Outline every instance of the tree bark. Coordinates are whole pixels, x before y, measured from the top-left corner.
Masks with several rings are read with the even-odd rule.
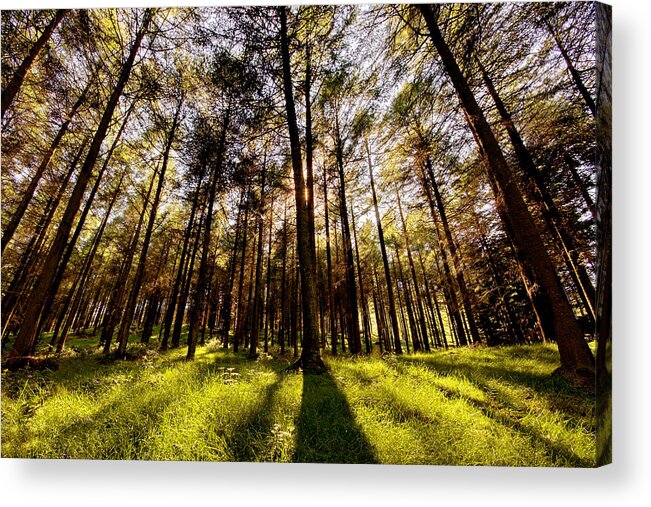
[[[300,359],[295,363],[295,367],[302,366],[304,373],[320,373],[325,367],[320,356],[320,351],[317,327],[317,300],[315,258],[315,253],[311,246],[314,242],[310,239],[309,210],[309,201],[305,203],[305,193],[300,142],[293,95],[293,89],[291,73],[289,43],[287,31],[287,7],[278,7],[280,18],[280,42],[283,76],[283,86],[289,137],[293,173],[294,177],[296,208],[297,248],[300,270],[303,311],[303,346]]]
[[[228,285],[224,297],[224,301],[222,307],[222,343],[224,348],[228,350],[229,344],[229,337],[231,322],[232,296],[237,262],[238,245],[240,240],[240,235],[242,208],[245,190],[242,186],[240,193],[236,223],[235,228],[235,234],[232,254],[229,263],[229,272]]]
[[[567,268],[578,290],[587,314],[594,323],[595,312],[594,308],[595,288],[585,268],[579,260],[579,254],[572,235],[564,224],[563,218],[550,193],[533,159],[511,117],[484,66],[478,61],[479,66],[485,85],[488,90],[500,116],[502,124],[507,131],[522,170],[526,178],[534,184],[535,190],[529,192],[531,199],[538,204],[548,229],[557,242],[563,254]]]
[[[257,220],[257,251],[255,271],[255,285],[253,298],[252,325],[248,358],[255,359],[258,357],[259,327],[260,321],[258,316],[262,307],[262,296],[261,292],[262,280],[263,237],[264,223],[263,218],[264,214],[266,185],[266,152],[264,158],[263,165],[260,176],[260,199]]]
[[[24,297],[28,290],[32,276],[37,268],[37,259],[45,240],[49,226],[56,212],[57,207],[63,196],[71,178],[83,153],[85,143],[83,141],[61,183],[55,195],[49,198],[42,216],[27,246],[22,254],[14,276],[7,290],[2,298],[2,328],[3,346],[6,342],[6,335],[14,313],[20,301]]]
[[[593,99],[582,80],[580,74],[574,66],[568,54],[559,37],[554,30],[548,20],[545,20],[545,24],[550,34],[556,43],[559,50],[565,62],[569,72],[580,94],[593,116],[596,117],[596,106]]]
[[[348,332],[349,346],[351,354],[358,354],[362,352],[361,347],[361,340],[359,326],[359,314],[357,300],[357,290],[355,276],[354,261],[346,196],[342,141],[340,137],[338,120],[335,116],[336,156],[339,179],[340,214],[342,233],[342,241],[346,271],[346,277],[348,321]]]
[[[421,335],[423,340],[423,344],[426,350],[429,351],[429,341],[427,327],[425,321],[421,295],[412,255],[410,242],[402,207],[399,191],[396,194],[399,212],[405,243],[405,248],[407,255],[413,282],[417,309],[419,317],[420,329]]]
[[[436,49],[457,93],[469,125],[484,160],[490,183],[495,195],[498,212],[513,243],[525,285],[532,301],[545,336],[557,340],[561,363],[559,372],[570,377],[592,375],[594,371],[594,358],[584,338],[547,252],[539,231],[524,201],[497,141],[453,55],[443,38],[437,24],[435,12],[432,5],[419,5],[420,11],[426,21],[431,39]]]
[[[199,189],[202,182],[198,181],[194,193],[190,215],[185,231],[179,265],[166,310],[163,326],[162,338],[160,348],[163,351],[168,349],[169,336],[171,331],[180,290],[182,289],[183,276],[188,256],[195,217],[199,202]]]

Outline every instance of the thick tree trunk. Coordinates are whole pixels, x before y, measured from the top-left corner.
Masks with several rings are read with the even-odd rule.
[[[283,6],[278,8],[280,16],[280,42],[283,76],[283,86],[290,143],[290,147],[295,190],[297,234],[297,249],[301,278],[301,287],[303,310],[303,346],[300,360],[296,364],[296,368],[300,365],[305,373],[317,373],[324,370],[324,365],[320,356],[320,351],[317,326],[317,300],[315,258],[315,253],[312,247],[314,241],[310,239],[309,202],[305,202],[305,185],[303,177],[302,159],[299,134],[294,103],[292,79],[291,75],[289,43],[287,31],[287,8]]]
[[[6,87],[2,90],[1,101],[1,115],[3,120],[6,112],[12,103],[20,89],[28,71],[39,54],[52,35],[54,31],[69,11],[69,9],[59,9],[52,20],[46,27],[35,43],[30,49],[28,53],[9,81]]]
[[[560,373],[570,376],[592,375],[594,370],[594,358],[585,340],[550,259],[537,227],[524,201],[497,141],[453,55],[443,38],[437,24],[436,15],[432,5],[418,5],[427,25],[431,39],[438,52],[444,67],[457,93],[468,122],[484,160],[490,183],[496,199],[497,209],[515,248],[523,279],[546,337],[557,341],[561,360]]]
[[[579,254],[572,235],[564,224],[563,218],[550,193],[533,159],[513,121],[512,118],[484,67],[478,62],[485,85],[494,102],[501,119],[502,124],[507,131],[522,170],[526,178],[534,184],[535,189],[529,192],[531,199],[538,204],[548,229],[557,242],[564,256],[567,268],[578,290],[588,315],[594,323],[595,313],[594,309],[595,289],[590,277],[579,259]]]

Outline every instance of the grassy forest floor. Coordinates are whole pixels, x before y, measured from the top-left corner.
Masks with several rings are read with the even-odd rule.
[[[94,347],[95,339],[70,340],[70,350],[60,357],[58,370],[26,370],[2,373],[2,457],[234,461],[550,466],[593,466],[595,452],[592,395],[569,385],[564,379],[549,375],[558,365],[557,349],[541,345],[491,348],[457,349],[401,357],[325,358],[329,373],[312,377],[283,372],[292,358],[263,356],[256,362],[248,361],[243,353],[222,350],[216,343],[198,348],[195,362],[185,362],[185,348],[160,353],[153,349],[141,349],[138,359],[105,363]]]

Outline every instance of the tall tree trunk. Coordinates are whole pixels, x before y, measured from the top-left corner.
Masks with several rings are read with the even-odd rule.
[[[113,193],[100,226],[97,231],[94,238],[91,249],[85,260],[79,275],[68,294],[63,304],[64,310],[71,306],[71,313],[75,313],[81,304],[82,294],[94,259],[110,215],[119,194],[124,177],[127,172],[123,172]],[[71,323],[71,317],[65,324],[59,339],[56,341],[57,347],[57,352],[61,352],[64,346]],[[54,341],[57,333],[53,333],[52,340]]]
[[[486,234],[474,209],[472,215],[475,221],[482,249],[486,255],[493,282],[497,288],[509,321],[509,327],[518,343],[524,343],[525,341],[521,327],[510,303],[507,291],[503,289],[503,284],[499,283],[503,276],[500,276],[495,259],[490,249],[486,238]]]
[[[172,348],[176,348],[180,346],[181,337],[187,302],[190,294],[194,272],[194,266],[201,239],[201,233],[205,217],[205,211],[202,204],[200,210],[199,221],[196,227],[195,236],[193,240],[192,248],[190,258],[185,270],[177,307],[172,334]]]
[[[354,207],[351,202],[351,218],[353,234],[353,239],[355,243],[355,255],[357,267],[358,280],[360,291],[360,303],[362,308],[363,324],[364,337],[365,341],[366,353],[371,354],[370,325],[370,321],[368,315],[367,303],[364,289],[358,245],[354,211]]]
[[[545,336],[557,340],[561,362],[560,373],[570,376],[591,374],[594,370],[594,358],[583,336],[543,242],[539,231],[523,199],[499,145],[452,53],[444,40],[437,23],[437,13],[431,5],[418,5],[420,11],[426,21],[431,39],[438,52],[444,67],[457,93],[468,122],[484,160],[490,183],[496,199],[497,209],[516,250],[523,280],[532,301]]]
[[[12,103],[20,89],[28,71],[35,60],[57,27],[69,11],[69,9],[58,9],[54,17],[46,27],[35,43],[30,49],[27,55],[16,70],[6,86],[2,91],[1,100],[1,115],[4,120],[5,113]]]
[[[439,330],[436,321],[432,299],[432,295],[429,284],[427,272],[426,272],[422,256],[421,250],[417,249],[418,258],[423,278],[426,296],[426,300],[429,312],[431,327],[434,332],[435,340],[435,346],[437,347],[442,346],[442,342],[440,334],[443,329]],[[445,335],[443,335],[443,339],[445,339]]]
[[[65,248],[72,225],[89,181],[103,142],[105,138],[116,107],[128,80],[138,51],[153,16],[153,10],[147,9],[143,22],[137,34],[127,59],[123,66],[116,84],[109,99],[90,146],[84,163],[58,229],[57,234],[49,251],[38,282],[28,301],[27,310],[8,361],[17,367],[25,363],[24,358],[30,354],[36,339],[36,333],[40,323],[44,303],[50,292],[53,279]]]
[[[269,221],[268,240],[267,257],[266,276],[265,291],[266,289],[264,307],[265,311],[264,328],[264,352],[269,353],[269,332],[270,322],[273,318],[273,314],[271,302],[271,261],[272,247],[273,225],[274,222],[273,218],[274,198],[272,193],[269,209]],[[272,325],[272,333],[273,331],[273,323]]]
[[[34,352],[43,324],[49,319],[53,303],[60,286],[64,278],[68,264],[74,252],[77,241],[82,231],[98,190],[112,158],[114,150],[118,144],[132,110],[135,104],[133,101],[130,107],[122,122],[121,126],[110,148],[100,169],[78,220],[74,231],[66,246],[64,253],[60,261],[47,296],[44,303],[32,348]]]
[[[402,350],[398,323],[395,305],[395,301],[387,254],[382,224],[379,211],[370,152],[368,144],[368,140],[365,139],[365,143],[373,203],[374,207],[379,240],[388,295],[389,313],[394,344],[395,354],[402,354]]]
[[[101,343],[104,343],[104,354],[109,354],[113,333],[115,328],[119,323],[122,312],[124,299],[126,295],[126,287],[143,225],[147,206],[153,189],[154,178],[152,178],[145,198],[136,229],[125,253],[111,299],[108,312],[102,327]]]
[[[468,325],[471,337],[473,342],[478,343],[481,341],[470,299],[470,293],[467,287],[459,254],[454,239],[453,239],[439,187],[435,177],[431,161],[429,158],[426,162],[426,167],[430,183],[432,187],[445,237],[447,246],[452,258],[452,260],[465,314],[468,321]]]
[[[243,186],[240,191],[240,195],[238,203],[238,209],[235,228],[235,234],[232,254],[229,263],[229,272],[228,285],[224,297],[224,301],[222,307],[222,343],[224,348],[228,350],[229,344],[229,337],[231,322],[232,294],[234,286],[234,282],[237,263],[237,255],[240,238],[241,218],[245,190]]]
[[[429,352],[429,342],[427,328],[425,321],[421,295],[412,255],[410,242],[400,198],[399,191],[396,194],[397,198],[398,208],[402,226],[402,228],[408,260],[413,281],[417,309],[419,317],[420,329],[421,334],[424,344],[425,349]]]
[[[72,161],[55,195],[50,197],[47,202],[41,219],[21,257],[13,278],[7,290],[2,298],[2,340],[3,347],[6,342],[8,326],[12,321],[13,314],[19,304],[21,298],[25,297],[33,274],[36,270],[38,257],[46,238],[49,226],[56,212],[57,207],[63,196],[70,180],[84,151],[85,144],[83,142]]]
[[[324,164],[323,172],[324,170],[323,180],[324,202],[325,225],[326,237],[326,258],[327,276],[328,302],[331,342],[331,350],[333,355],[337,356],[337,336],[336,321],[335,306],[332,273],[332,258],[331,253],[330,230],[328,194],[327,177],[327,171]]]
[[[190,215],[185,231],[180,259],[174,283],[166,310],[163,325],[162,338],[160,348],[163,351],[168,349],[168,343],[180,291],[182,287],[183,276],[188,257],[188,250],[190,246],[192,231],[199,202],[199,193],[201,182],[198,180],[194,193]]]
[[[280,42],[283,76],[283,85],[294,180],[296,207],[297,247],[301,278],[301,287],[303,310],[303,346],[300,359],[296,364],[296,368],[300,365],[305,373],[320,372],[325,368],[320,355],[320,350],[318,337],[316,272],[315,263],[315,252],[312,246],[314,241],[310,239],[309,210],[309,201],[305,203],[305,186],[303,175],[302,160],[299,133],[294,103],[290,61],[289,43],[287,29],[287,7],[278,7],[280,18]]]
[[[316,258],[314,202],[314,184],[313,161],[314,142],[312,132],[312,120],[311,87],[312,78],[311,63],[311,53],[309,41],[306,45],[305,93],[305,146],[306,168],[306,179],[307,207],[309,228],[310,248],[315,254]]]
[[[282,245],[281,249],[282,253],[282,264],[281,287],[281,312],[278,333],[278,341],[280,345],[280,352],[282,356],[285,352],[286,335],[287,325],[286,327],[287,318],[287,257],[288,244],[287,223],[287,201],[285,200],[283,224],[283,228]]]
[[[127,303],[123,313],[122,320],[118,333],[117,340],[119,344],[117,352],[118,357],[126,352],[126,348],[136,305],[140,291],[145,275],[146,264],[151,238],[155,224],[159,204],[165,180],[165,176],[168,164],[170,152],[174,139],[183,102],[181,98],[178,103],[170,131],[167,138],[164,150],[162,165],[160,169],[156,190],[149,214],[149,218],[144,238],[136,271]],[[155,174],[151,178],[155,178]]]
[[[255,359],[258,357],[259,327],[260,321],[258,316],[262,307],[262,297],[261,293],[262,279],[263,238],[264,224],[263,216],[264,216],[266,184],[266,154],[265,152],[263,164],[260,176],[260,199],[257,217],[257,250],[255,272],[255,285],[253,298],[252,325],[248,358]]]
[[[236,327],[234,335],[234,351],[238,353],[242,334],[242,323],[244,312],[243,294],[244,280],[246,261],[246,255],[248,240],[248,224],[249,208],[250,204],[247,200],[245,211],[243,227],[242,244],[239,272],[238,287],[237,302]]]
[[[399,249],[396,242],[394,245],[395,252],[394,263],[394,271],[401,281],[402,287],[402,293],[405,300],[414,352],[419,351],[420,349],[420,342],[418,334],[418,327],[415,319],[410,295],[408,285],[403,272],[402,265],[399,254]],[[398,269],[396,271],[395,262],[397,262]],[[405,340],[407,340],[407,336],[405,336]]]
[[[587,210],[591,213],[592,219],[596,221],[596,217],[595,204],[589,192],[588,187],[578,172],[577,168],[578,164],[567,151],[563,151],[563,158],[570,172],[574,185],[576,186],[585,202]]]
[[[485,84],[501,118],[501,122],[508,134],[522,170],[526,178],[534,184],[535,190],[529,192],[530,196],[539,206],[546,224],[550,232],[556,239],[565,259],[567,268],[575,284],[579,290],[579,294],[584,304],[587,313],[594,323],[595,313],[594,309],[595,289],[586,269],[579,260],[579,254],[572,235],[564,224],[563,218],[550,193],[533,159],[513,121],[511,116],[496,89],[490,77],[480,61],[477,61]]]
[[[336,155],[339,178],[340,215],[342,232],[342,241],[346,271],[346,281],[348,309],[348,332],[349,346],[351,354],[357,354],[361,353],[361,340],[359,326],[359,316],[357,300],[357,290],[355,278],[354,261],[346,195],[342,140],[340,139],[338,121],[337,116],[335,120],[336,151]]]
[[[445,299],[450,315],[450,326],[454,335],[461,345],[467,345],[467,340],[460,313],[459,305],[446,249],[442,242],[437,215],[435,200],[432,194],[432,185],[428,183],[428,178],[424,170],[420,178],[422,188],[429,206],[430,212],[435,229],[436,240],[443,270],[444,291]]]
[[[548,20],[545,20],[545,24],[550,34],[554,40],[565,62],[569,72],[581,96],[594,117],[596,117],[596,106],[592,97],[584,84],[579,72],[574,66],[567,52],[560,39],[560,38],[551,25]]]

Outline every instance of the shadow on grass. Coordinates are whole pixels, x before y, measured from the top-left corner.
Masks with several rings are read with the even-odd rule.
[[[554,441],[535,429],[522,423],[517,416],[511,415],[514,409],[507,402],[493,398],[494,394],[488,385],[473,378],[468,381],[490,396],[488,401],[482,401],[466,397],[453,389],[444,386],[431,384],[432,388],[438,390],[448,400],[460,400],[477,410],[497,424],[528,437],[532,444],[549,457],[550,461],[558,466],[583,467],[593,467],[594,463],[577,455],[566,445]],[[440,423],[439,419],[427,414],[416,407],[411,406],[393,392],[380,385],[376,385],[372,388],[383,395],[377,399],[383,399],[387,405],[393,406],[391,410],[386,410],[385,415],[400,424],[411,421],[416,421],[424,425]],[[376,380],[360,371],[351,369],[351,373],[355,376],[357,381],[368,386],[376,382]],[[399,364],[394,364],[390,366],[403,375],[410,375],[405,367]],[[424,446],[432,445],[432,442],[423,441]]]
[[[557,463],[559,458],[563,460],[571,467],[591,467],[595,464],[578,456],[569,448],[565,445],[555,442],[538,431],[524,424],[516,417],[509,415],[498,406],[489,402],[481,401],[460,396],[456,391],[442,386],[436,386],[437,389],[442,392],[447,399],[461,399],[466,403],[477,409],[484,415],[494,421],[502,425],[531,438],[533,443],[541,445],[542,449],[552,462]],[[478,387],[482,389],[482,384],[477,383]]]
[[[501,398],[487,381],[489,379],[506,382],[514,381],[522,386],[531,388],[544,398],[549,406],[564,413],[570,421],[580,423],[587,415],[581,411],[580,406],[587,396],[583,391],[575,389],[561,379],[526,373],[485,365],[472,368],[468,365],[454,365],[440,364],[446,371],[429,367],[426,362],[425,366],[445,374],[461,373],[471,383],[487,395],[488,399],[484,401],[466,397],[454,389],[440,385],[433,385],[448,399],[459,399],[478,410],[484,415],[497,423],[529,437],[535,444],[539,444],[552,461],[564,460],[569,466],[580,467],[593,467],[594,463],[578,456],[567,446],[554,441],[535,429],[524,424],[512,412],[522,412],[506,400]],[[402,375],[409,375],[408,370],[399,362],[391,366]],[[400,358],[405,362],[410,362],[410,358]],[[572,399],[577,407],[571,404]]]
[[[503,366],[497,366],[485,363],[477,363],[466,360],[451,362],[444,357],[404,357],[397,358],[397,365],[421,365],[440,375],[451,375],[458,376],[473,380],[476,385],[482,379],[488,380],[493,379],[501,382],[531,389],[541,396],[550,407],[571,416],[585,417],[583,404],[591,404],[595,401],[593,395],[583,390],[574,387],[564,378],[550,374],[528,372]],[[480,388],[485,391],[489,390],[489,386],[481,384]],[[406,373],[404,367],[398,369],[402,373]],[[554,370],[551,366],[556,363],[550,363],[550,369]]]
[[[273,460],[273,456],[269,456],[269,440],[272,432],[273,416],[273,411],[275,396],[282,384],[281,380],[277,379],[266,387],[261,401],[245,420],[238,424],[233,433],[234,437],[227,443],[232,454],[234,461],[243,462],[266,461]]]
[[[293,461],[301,463],[354,463],[373,464],[378,463],[374,450],[354,418],[352,412],[344,394],[340,391],[330,373],[317,375],[303,375],[302,401],[297,423],[297,439]]]

